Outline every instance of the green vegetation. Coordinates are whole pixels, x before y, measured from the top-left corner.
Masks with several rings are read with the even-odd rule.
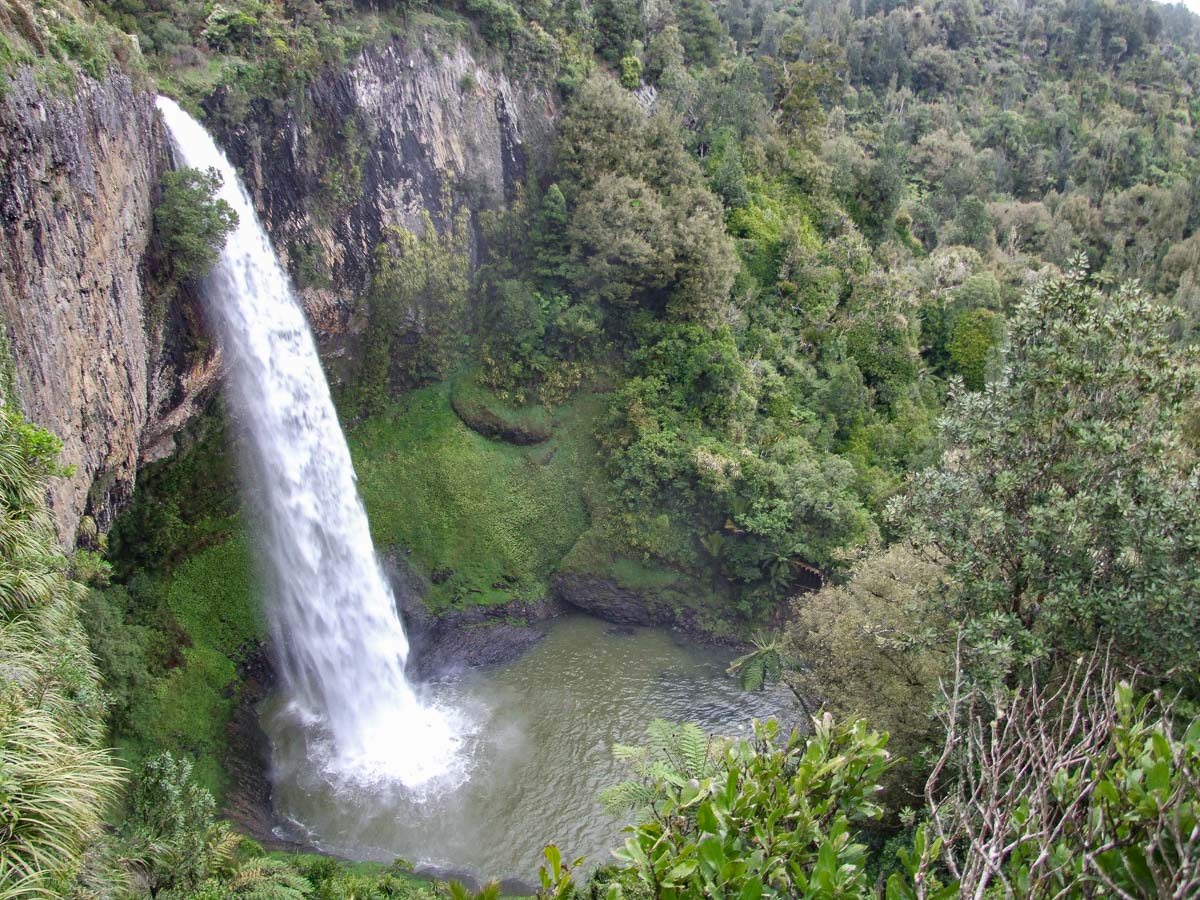
[[[634,828],[617,858],[635,870],[640,881],[657,897],[867,896],[869,889],[865,867],[866,846],[855,842],[852,829],[882,814],[873,798],[879,776],[887,766],[886,737],[868,732],[863,723],[841,728],[827,719],[815,720],[813,736],[802,740],[796,731],[782,744],[777,743],[778,727],[773,721],[758,727],[754,739],[737,741],[715,754],[704,739],[685,729],[674,742],[655,741],[655,750],[682,763],[681,771],[667,773],[674,765],[642,768],[648,821]]]
[[[408,387],[448,374],[461,359],[469,278],[469,263],[466,251],[468,221],[464,210],[456,216],[443,233],[437,229],[428,213],[423,213],[421,235],[393,225],[376,253],[376,271],[369,300],[370,327],[360,376],[364,410],[368,414],[382,411],[390,394],[398,387]]]
[[[189,761],[165,752],[145,761],[134,778],[129,816],[107,840],[110,857],[106,862],[115,869],[106,883],[103,872],[95,872],[79,888],[111,896],[149,896],[178,900],[227,900],[232,897],[296,900],[307,897],[323,898],[374,897],[418,898],[447,895],[449,888],[414,877],[401,860],[392,866],[344,864],[332,858],[289,854],[266,854],[256,842],[241,837],[226,823],[214,819],[215,799],[196,779]]]
[[[5,86],[18,66],[31,66],[40,83],[65,94],[73,89],[80,74],[103,82],[112,66],[118,66],[136,74],[140,71],[141,61],[136,45],[125,35],[95,15],[86,3],[75,0],[6,0],[0,7],[0,97],[5,93]]]
[[[255,598],[252,563],[244,535],[240,534],[193,555],[168,574],[136,577],[126,585],[93,591],[83,608],[91,644],[112,697],[111,732],[121,755],[133,766],[165,747],[194,759],[197,776],[211,793],[223,797],[227,784],[224,768],[228,751],[228,725],[238,705],[241,686],[239,667],[258,651],[264,635]]]
[[[556,411],[550,422],[552,436],[543,443],[522,447],[487,438],[468,428],[452,409],[450,383],[408,393],[381,415],[367,420],[349,433],[351,450],[376,544],[380,549],[397,551],[431,581],[427,602],[436,607],[542,598],[549,579],[590,521],[585,497],[596,489],[595,445],[591,439],[599,398],[581,396]],[[493,399],[489,408],[503,410],[503,405]]]
[[[136,34],[158,83],[234,126],[267,109],[291,111],[331,158],[311,184],[320,221],[337,224],[358,201],[374,139],[367,121],[306,122],[305,89],[371,40],[414,32],[480,44],[509,73],[558,88],[555,148],[508,203],[475,215],[446,202],[412,231],[391,227],[375,252],[363,356],[342,408],[375,541],[425,580],[434,610],[543,598],[556,573],[610,580],[645,605],[727,633],[773,626],[733,668],[751,690],[781,677],[821,710],[810,735],[782,737],[768,724],[747,741],[711,740],[693,726],[653,725],[648,750],[621,749],[635,776],[606,795],[638,817],[616,864],[580,884],[557,850],[547,853],[544,897],[1189,896],[1196,893],[1200,551],[1196,331],[1200,309],[1200,25],[1182,9],[1133,0],[1080,0],[988,5],[960,0],[730,0],[400,3],[114,0],[93,5],[5,0],[0,6],[4,71],[26,62],[57,85],[137,64],[111,26]],[[55,551],[43,498],[55,442],[6,410],[1,427],[3,692],[0,696],[0,895],[25,877],[52,891],[102,878],[106,845],[139,891],[164,896],[415,896],[449,890],[317,859],[266,858],[212,821],[241,675],[261,644],[249,555],[217,429],[170,466],[147,470],[107,546],[117,584],[107,584],[104,536],[84,529],[85,548],[70,561]],[[156,220],[169,290],[206,270],[232,222],[210,174],[182,171],[166,178]],[[103,728],[140,777],[108,840],[95,835],[117,775],[100,747]],[[313,245],[291,248],[306,282],[333,283]],[[82,617],[105,688],[102,696],[76,619]]]
[[[640,813],[617,857],[625,868],[601,870],[577,896],[590,896],[633,875],[642,888],[631,895],[668,898],[739,897],[949,898],[993,891],[1006,896],[1106,896],[1159,897],[1190,889],[1197,874],[1193,834],[1200,812],[1194,787],[1200,764],[1200,719],[1180,723],[1148,697],[1138,699],[1128,683],[1116,681],[1100,655],[1074,665],[1056,690],[1031,685],[987,700],[959,683],[946,698],[947,745],[933,772],[922,822],[879,850],[861,842],[863,826],[882,815],[879,781],[890,765],[886,736],[869,731],[863,722],[837,726],[829,716],[815,718],[809,738],[794,732],[782,740],[775,722],[757,726],[753,740],[710,739],[694,727],[652,723],[649,748],[617,747],[617,754],[629,761],[637,778],[607,791],[607,802]],[[975,717],[981,700],[999,714],[981,729]]]
[[[500,0],[457,0],[448,4],[409,0],[374,2],[295,0],[227,0],[221,3],[176,3],[165,0],[96,0],[88,4],[99,14],[82,17],[89,27],[108,35],[115,30],[126,45],[133,44],[125,35],[136,36],[140,62],[164,92],[195,103],[219,93],[222,103],[210,112],[232,126],[245,120],[256,103],[305,105],[305,90],[324,72],[345,66],[369,42],[418,33],[448,47],[470,41],[502,52],[510,68],[550,82],[561,69],[585,65],[577,41],[569,36],[583,24],[581,8],[538,0],[514,4]],[[324,169],[323,186],[335,200],[353,190],[353,160],[347,153],[344,169]],[[18,9],[26,0],[9,0]]]
[[[161,283],[168,297],[182,284],[205,275],[216,261],[228,235],[237,225],[237,215],[227,202],[216,195],[221,186],[221,176],[214,168],[205,172],[190,167],[163,173],[162,192],[154,214],[155,235],[162,245]]]
[[[48,480],[57,470],[58,440],[25,422],[4,397],[0,410],[0,631],[0,831],[0,898],[55,893],[69,885],[80,867],[83,851],[97,837],[106,809],[120,788],[120,773],[103,744],[104,697],[79,619],[79,604],[85,588],[70,578],[70,562],[59,549],[45,494]]]
[[[911,528],[911,540],[925,557],[945,563],[954,586],[945,604],[949,620],[960,623],[980,665],[1002,675],[1026,657],[1086,651],[1100,641],[1130,664],[1163,677],[1194,675],[1200,642],[1200,599],[1196,592],[1200,530],[1192,511],[1200,500],[1195,457],[1184,446],[1181,430],[1184,412],[1200,386],[1195,350],[1172,347],[1167,325],[1171,314],[1131,287],[1112,296],[1099,291],[1081,268],[1036,288],[1013,310],[1003,376],[982,393],[953,392],[943,421],[943,441],[950,464],[918,475],[891,514]]]

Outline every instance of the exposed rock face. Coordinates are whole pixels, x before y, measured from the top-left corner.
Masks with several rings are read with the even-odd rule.
[[[152,95],[137,92],[127,77],[113,72],[102,84],[80,76],[72,97],[50,96],[38,88],[29,70],[15,78],[0,103],[0,308],[12,346],[16,391],[27,417],[63,440],[62,464],[75,467],[73,476],[53,481],[51,499],[61,538],[70,546],[85,508],[95,514],[101,526],[132,491],[137,467],[146,456],[170,451],[170,433],[192,414],[197,402],[212,384],[218,368],[210,353],[186,364],[164,346],[181,318],[177,309],[151,319],[143,294],[143,259],[152,233],[153,201],[166,159]]]
[[[426,211],[440,227],[450,207],[466,206],[473,215],[512,197],[536,155],[548,152],[552,142],[554,106],[549,88],[514,80],[461,45],[439,48],[433,34],[418,40],[397,38],[365,49],[348,69],[317,80],[305,94],[303,108],[259,101],[249,115],[232,116],[230,96],[216,96],[209,108],[223,146],[241,170],[266,226],[300,288],[310,318],[320,337],[326,360],[352,353],[365,323],[363,298],[370,281],[376,251],[387,225],[399,225],[420,232]],[[476,263],[481,249],[474,229],[470,251]],[[246,123],[229,129],[218,124],[231,117]]]
[[[70,546],[85,511],[104,527],[131,494],[139,464],[172,454],[175,434],[210,399],[220,375],[219,354],[194,334],[204,327],[196,298],[180,295],[168,309],[155,311],[144,288],[157,188],[170,154],[149,93],[137,91],[128,78],[114,72],[101,84],[80,75],[73,97],[48,96],[25,71],[0,101],[0,311],[12,342],[18,396],[27,416],[64,441],[63,463],[76,469],[72,477],[55,481],[51,497],[61,538]],[[363,297],[370,281],[376,246],[391,223],[419,229],[424,211],[441,223],[447,201],[476,213],[511,196],[525,175],[532,148],[550,148],[553,108],[547,88],[513,81],[457,45],[439,51],[433,38],[409,44],[397,40],[366,49],[350,67],[316,79],[299,105],[265,102],[234,116],[230,97],[215,97],[208,108],[220,142],[242,171],[275,246],[295,277],[331,374],[337,377],[339,360],[352,359],[365,324]],[[472,237],[471,253],[478,260],[479,239]]]
[[[553,593],[562,603],[575,607],[601,619],[618,625],[641,626],[674,624],[678,620],[674,609],[651,595],[623,589],[614,579],[596,575],[564,571],[556,576],[552,586]]]
[[[491,606],[473,606],[458,610],[430,611],[423,600],[429,585],[407,564],[403,556],[394,553],[385,556],[384,563],[410,643],[409,674],[420,679],[426,679],[464,668],[504,664],[518,658],[538,643],[546,634],[536,624],[560,615],[564,609],[555,598],[549,597],[537,602],[518,600]]]

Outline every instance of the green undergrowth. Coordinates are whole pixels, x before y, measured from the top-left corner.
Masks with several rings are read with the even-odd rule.
[[[451,406],[451,383],[443,383],[404,395],[383,413],[356,427],[348,437],[377,548],[400,553],[431,585],[426,601],[432,609],[506,602],[516,598],[537,599],[545,595],[548,579],[589,524],[588,499],[602,485],[593,434],[605,398],[583,394],[560,408],[549,419],[551,437],[533,446],[519,446],[478,434],[463,423]]]
[[[436,896],[434,882],[413,874],[407,864],[400,859],[393,865],[371,862],[354,862],[323,855],[274,852],[267,856],[281,861],[300,873],[311,883],[316,897],[390,897],[404,900]]]
[[[563,570],[613,579],[624,590],[646,593],[649,604],[677,612],[691,607],[702,625],[721,632],[722,593],[696,574],[686,575],[652,557],[623,550],[621,519],[612,515],[595,441],[596,426],[609,401],[608,395],[583,393],[550,413],[540,407],[515,409],[470,387],[461,394],[511,425],[545,429],[546,439],[526,447],[481,435],[464,424],[450,400],[463,385],[445,382],[405,394],[381,413],[350,428],[348,439],[376,548],[401,559],[427,583],[426,603],[433,612],[545,598],[552,576]],[[114,698],[113,740],[131,768],[162,748],[193,757],[199,778],[220,800],[228,786],[222,764],[229,755],[229,729],[243,688],[239,668],[263,637],[249,536],[239,510],[227,436],[219,411],[192,427],[185,451],[168,463],[148,470],[140,480],[138,498],[113,529],[114,566],[121,583],[92,595],[89,628]]]
[[[133,603],[127,619],[131,627],[149,629],[151,633],[141,661],[147,672],[138,692],[130,698],[128,717],[114,736],[120,754],[131,767],[165,748],[192,757],[199,780],[221,800],[227,787],[223,764],[228,754],[228,727],[238,705],[240,688],[239,665],[265,636],[254,601],[253,569],[245,533],[239,530],[231,537],[186,559],[172,572],[135,581],[128,589],[109,590],[108,595],[131,595]]]
[[[110,557],[119,583],[91,595],[87,612],[89,632],[114,702],[112,719],[114,743],[131,768],[164,748],[193,757],[200,781],[220,799],[226,787],[222,764],[228,752],[228,726],[237,706],[241,681],[237,667],[264,636],[255,601],[254,574],[249,544],[238,510],[237,481],[222,410],[218,407],[196,420],[178,438],[181,448],[174,458],[142,470],[133,504],[115,522],[110,534]]]
[[[470,38],[470,21],[451,10],[439,8],[433,11],[417,11],[407,15],[387,10],[368,11],[356,10],[352,15],[326,17],[310,32],[287,19],[260,28],[266,32],[274,30],[277,36],[290,35],[298,49],[276,42],[268,52],[259,45],[213,47],[202,43],[184,53],[186,65],[168,54],[151,55],[148,64],[159,91],[177,98],[196,113],[203,114],[202,102],[222,89],[232,95],[233,106],[224,112],[239,118],[247,114],[245,103],[255,99],[277,100],[286,95],[292,104],[304,102],[298,89],[312,82],[323,67],[339,68],[354,58],[366,46],[404,38],[435,52],[448,53]]]
[[[29,67],[38,85],[52,95],[71,97],[78,91],[81,76],[103,82],[114,67],[131,76],[139,86],[144,84],[145,64],[135,41],[98,15],[89,4],[76,0],[0,0],[0,98],[7,91],[10,80],[20,67]]]
[[[579,539],[562,560],[560,570],[569,574],[598,577],[609,580],[622,590],[642,597],[648,609],[654,612],[669,611],[678,622],[688,618],[710,635],[743,638],[746,624],[730,617],[732,598],[728,584],[718,577],[708,577],[698,568],[689,566],[684,569],[671,565],[660,558],[631,549],[620,535],[621,519],[613,516],[602,506],[593,510],[593,525]]]

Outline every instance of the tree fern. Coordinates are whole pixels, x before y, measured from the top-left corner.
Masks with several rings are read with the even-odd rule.
[[[680,789],[710,779],[724,771],[725,742],[708,736],[696,725],[689,723],[678,724],[654,719],[647,728],[648,743],[644,748],[616,744],[613,749],[614,757],[628,765],[634,772],[635,778],[614,785],[601,792],[600,799],[607,810],[614,814],[632,811],[642,816],[651,811],[666,789]]]
[[[631,810],[637,810],[649,806],[654,800],[656,796],[655,790],[645,783],[636,781],[625,781],[604,789],[599,796],[600,801],[606,810],[613,814],[618,814]]]
[[[451,881],[448,887],[452,900],[500,900],[501,894],[501,888],[499,882],[491,881],[486,884],[476,893],[458,881]]]
[[[310,882],[284,861],[265,857],[255,857],[238,865],[224,875],[206,880],[196,890],[185,893],[189,900],[223,900],[227,898],[243,898],[247,900],[300,900],[310,894],[313,888]]]
[[[779,637],[766,638],[761,636],[754,639],[754,649],[734,660],[727,669],[728,673],[737,676],[742,689],[749,691],[761,691],[771,684],[779,682],[782,678],[786,662]]]

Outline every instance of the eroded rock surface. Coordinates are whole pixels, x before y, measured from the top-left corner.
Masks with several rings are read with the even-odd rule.
[[[63,440],[62,464],[74,468],[74,475],[52,481],[51,497],[60,537],[70,546],[81,514],[90,510],[102,525],[131,494],[138,464],[149,456],[169,452],[171,432],[190,417],[219,370],[211,351],[183,361],[169,345],[178,310],[153,316],[144,297],[144,259],[152,234],[153,203],[167,158],[151,94],[136,91],[128,78],[114,72],[102,83],[80,77],[71,96],[53,95],[38,87],[30,70],[17,75],[0,102],[0,306],[11,345],[16,393],[27,417]]]
[[[257,101],[250,116],[231,115],[231,97],[217,94],[209,108],[224,147],[239,167],[277,248],[297,282],[328,364],[353,355],[366,322],[364,297],[369,286],[377,248],[388,225],[398,225],[420,233],[425,212],[438,227],[444,227],[449,209],[467,208],[475,225],[479,211],[497,206],[514,195],[533,161],[551,148],[555,109],[549,88],[509,77],[491,61],[479,59],[463,45],[440,46],[433,35],[369,45],[349,67],[313,82],[300,105]],[[469,251],[476,264],[482,251],[476,226],[471,232]],[[247,124],[225,129],[219,123],[231,117]]]

